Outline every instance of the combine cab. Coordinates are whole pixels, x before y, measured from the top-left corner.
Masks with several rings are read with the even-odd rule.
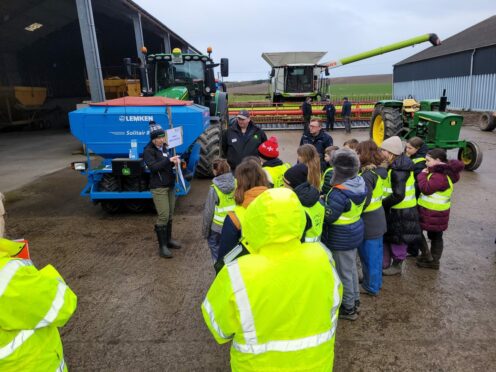
[[[370,125],[370,136],[378,146],[386,139],[396,135],[406,140],[415,136],[422,138],[429,148],[458,149],[458,159],[464,162],[466,170],[475,170],[481,165],[483,155],[477,143],[458,139],[463,121],[463,116],[445,112],[446,107],[449,103],[444,93],[440,100],[426,100],[418,102],[410,98],[403,101],[391,100],[376,102]]]

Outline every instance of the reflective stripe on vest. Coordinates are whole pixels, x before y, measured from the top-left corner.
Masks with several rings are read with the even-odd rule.
[[[224,334],[215,319],[215,315],[211,305],[209,301],[205,298],[203,305],[209,317],[212,326],[219,336],[220,337],[224,339],[231,339],[232,335],[229,336]]]
[[[11,280],[19,269],[24,266],[31,266],[32,262],[28,260],[10,260],[0,271],[0,298],[7,288]]]
[[[338,225],[346,225],[354,223],[358,221],[359,221],[360,217],[362,213],[364,204],[365,204],[365,199],[361,204],[357,205],[352,201],[350,199],[351,206],[350,210],[346,212],[343,212],[341,215],[333,224]]]
[[[213,218],[213,222],[218,225],[222,226],[226,217],[228,212],[234,211],[235,207],[234,194],[234,189],[228,194],[223,193],[214,183],[213,187],[219,200],[218,205],[215,205],[214,215]]]
[[[370,202],[366,209],[365,208],[364,213],[370,212],[374,211],[378,209],[382,206],[383,190],[383,186],[384,180],[377,173],[372,170],[371,171],[376,177],[376,183],[374,189],[372,193]]]
[[[427,195],[421,194],[418,201],[418,205],[430,210],[437,211],[445,211],[451,208],[451,197],[453,190],[453,184],[449,176],[446,176],[449,184],[449,188],[443,191],[438,191],[431,195]],[[427,180],[429,180],[432,174],[427,175]]]
[[[227,265],[227,268],[239,313],[241,325],[246,344],[241,344],[233,340],[232,347],[241,353],[252,354],[259,354],[272,351],[281,352],[289,352],[302,350],[318,346],[332,339],[335,333],[337,325],[338,311],[341,300],[339,290],[340,280],[333,266],[331,265],[335,278],[333,291],[334,295],[333,300],[333,307],[331,313],[331,328],[327,331],[319,334],[291,340],[274,340],[259,344],[257,339],[256,330],[247,291],[243,280],[237,260]]]
[[[36,325],[34,330],[22,330],[15,336],[13,340],[0,349],[0,360],[6,358],[16,351],[19,347],[33,335],[36,329],[48,326],[56,319],[61,309],[64,304],[64,298],[67,287],[62,281],[58,285],[56,294],[50,308],[44,317],[40,322]]]
[[[292,166],[288,163],[282,163],[284,164],[273,167],[269,167],[269,166],[263,168],[266,172],[268,176],[268,181],[272,184],[274,189],[275,188],[284,187],[284,173]]]
[[[420,157],[412,159],[412,162],[415,164],[422,162],[425,162],[426,160],[426,158],[424,157]]]
[[[56,371],[57,372],[63,372],[65,369],[65,361],[63,357],[62,358],[62,359],[59,366],[58,367]]]
[[[415,179],[413,171],[410,171],[410,174],[406,182],[405,187],[405,195],[403,200],[397,204],[390,208],[397,209],[404,209],[414,207],[417,205],[417,200],[415,194]],[[383,183],[383,199],[392,194],[391,175],[392,170],[390,169],[388,172],[388,177]]]
[[[312,222],[312,227],[306,231],[305,236],[305,242],[315,242],[319,241],[322,233],[325,210],[325,207],[319,201],[311,207],[304,207],[305,211],[310,218]]]

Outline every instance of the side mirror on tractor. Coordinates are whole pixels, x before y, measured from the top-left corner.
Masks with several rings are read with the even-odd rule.
[[[227,58],[221,58],[220,63],[221,76],[224,77],[228,77],[229,75],[229,63]]]

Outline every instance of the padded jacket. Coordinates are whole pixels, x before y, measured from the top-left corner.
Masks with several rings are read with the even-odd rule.
[[[151,142],[144,148],[143,157],[144,161],[151,173],[150,178],[150,189],[175,187],[175,175],[173,169],[174,163],[170,161],[170,156],[165,145],[163,148],[163,152],[159,149]]]
[[[395,205],[403,201],[405,194],[406,183],[414,169],[414,164],[404,153],[397,158],[393,162],[390,166],[391,172],[391,182],[392,194],[387,197],[383,200],[383,206],[386,214],[387,226],[387,231],[384,237],[384,242],[392,244],[409,244],[419,243],[421,238],[421,233],[418,214],[416,206],[410,208],[398,209],[391,208]]]
[[[323,230],[321,240],[330,250],[349,250],[357,248],[362,244],[364,236],[364,224],[362,218],[352,224],[342,225],[332,224],[340,217],[342,213],[348,212],[351,208],[351,201],[357,205],[361,204],[365,201],[367,194],[367,189],[364,181],[361,176],[357,176],[341,184],[342,188],[332,188],[325,199],[325,213]]]

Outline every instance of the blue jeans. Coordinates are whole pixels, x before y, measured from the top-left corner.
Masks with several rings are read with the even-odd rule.
[[[210,249],[212,258],[214,263],[217,261],[219,252],[221,234],[217,232],[215,232],[211,230],[207,239],[208,245]]]
[[[372,294],[377,294],[382,286],[383,251],[383,238],[378,239],[364,240],[358,251],[362,263],[363,277],[362,287]]]

